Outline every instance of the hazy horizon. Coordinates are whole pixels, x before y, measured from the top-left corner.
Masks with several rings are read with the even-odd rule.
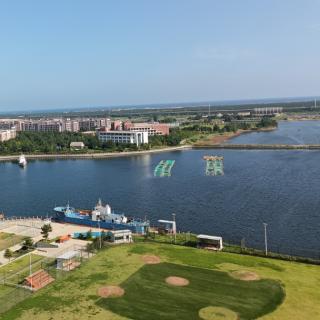
[[[0,38],[2,47],[0,53],[0,112],[48,110],[59,109],[108,108],[115,106],[154,105],[196,102],[282,99],[319,96],[320,62],[318,58],[320,25],[317,21],[320,4],[318,0],[297,1],[255,0],[221,2],[208,0],[171,1],[151,2],[146,0],[128,1],[66,1],[58,0],[50,3],[37,0],[25,2],[5,2],[0,5]]]

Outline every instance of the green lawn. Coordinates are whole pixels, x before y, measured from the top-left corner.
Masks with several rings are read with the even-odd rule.
[[[57,319],[72,320],[76,319],[113,320],[122,320],[130,318],[128,309],[143,308],[154,315],[150,319],[159,319],[158,313],[166,308],[164,302],[172,292],[166,292],[165,297],[157,295],[154,288],[161,287],[159,293],[166,289],[166,285],[158,281],[154,283],[146,278],[144,283],[132,288],[134,282],[151,267],[155,267],[155,275],[158,279],[164,276],[167,268],[175,268],[175,272],[187,273],[185,277],[190,279],[190,287],[172,288],[177,294],[174,301],[192,303],[196,295],[193,287],[194,277],[199,285],[203,275],[208,275],[203,283],[204,300],[197,296],[197,306],[190,307],[193,311],[203,305],[207,306],[211,304],[214,297],[227,296],[230,301],[216,301],[215,305],[225,306],[230,303],[229,308],[236,311],[244,318],[261,314],[260,320],[285,320],[320,319],[320,267],[312,265],[221,252],[217,253],[179,246],[151,243],[137,243],[132,245],[115,246],[102,251],[76,270],[71,272],[67,278],[54,282],[2,315],[1,319],[6,320],[40,320]],[[125,287],[126,293],[123,297],[107,300],[100,298],[97,294],[98,288],[107,285],[121,285]],[[235,270],[244,270],[256,272],[263,280],[255,282],[240,282],[229,277],[225,273]],[[141,258],[143,254],[154,254],[160,256],[164,264],[145,267]],[[141,286],[146,290],[150,290],[147,296],[149,304],[144,306],[124,303],[128,297],[139,301],[138,296],[142,294]],[[285,291],[284,301],[274,310],[280,298],[278,282],[282,285]],[[246,300],[247,294],[255,299],[253,292],[257,292],[255,286],[262,286],[256,295],[257,301]],[[185,292],[192,295],[192,299],[188,299],[181,294]],[[194,273],[189,270],[197,270],[201,271]],[[256,302],[259,304],[259,308],[254,307]],[[149,278],[153,274],[147,272]],[[249,291],[243,291],[246,286]],[[181,319],[191,319],[185,316]],[[160,266],[167,266],[162,270]],[[212,281],[210,287],[207,282]],[[172,276],[173,269],[169,272]]]
[[[1,251],[17,244],[21,243],[25,238],[24,236],[17,235],[10,233],[0,232],[0,251]]]
[[[157,314],[158,318],[170,320],[181,319],[201,319],[198,314],[200,309],[211,306],[216,306],[230,309],[238,314],[240,319],[246,320],[251,319],[255,319],[265,314],[272,312],[282,301],[284,297],[284,292],[279,282],[267,279],[249,282],[234,279],[225,272],[169,263],[163,263],[155,265],[145,265],[124,282],[120,285],[126,291],[123,297],[111,299],[102,299],[98,302],[99,306],[104,307],[115,313],[122,315],[131,319],[142,320],[148,320],[154,318],[154,314]],[[175,287],[166,283],[165,279],[171,275],[182,277],[190,280],[190,285],[183,287]]]

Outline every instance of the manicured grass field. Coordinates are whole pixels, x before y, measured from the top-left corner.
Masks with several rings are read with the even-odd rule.
[[[170,274],[177,272],[186,272],[185,277],[190,279],[190,287],[172,288],[178,289],[176,301],[181,305],[182,301],[192,302],[197,296],[193,288],[193,277],[201,279],[207,271],[210,275],[210,279],[216,283],[209,286],[205,280],[203,290],[206,299],[202,301],[198,296],[196,308],[203,304],[207,306],[212,304],[212,297],[225,297],[229,294],[230,302],[229,309],[234,308],[243,317],[248,317],[256,312],[265,313],[258,320],[285,320],[320,319],[320,267],[311,265],[226,253],[214,253],[191,248],[164,244],[144,243],[116,246],[102,251],[76,270],[71,272],[67,278],[53,282],[50,286],[39,291],[7,312],[2,315],[1,319],[6,320],[18,319],[23,320],[53,320],[57,319],[72,320],[76,319],[119,320],[128,319],[131,308],[143,308],[154,315],[148,319],[160,319],[157,312],[164,312],[165,307],[164,303],[173,293],[165,291],[165,296],[158,296],[156,290],[157,286],[161,287],[160,291],[166,289],[165,285],[159,280],[164,274],[159,265],[144,266],[142,259],[142,254],[153,254],[161,257],[162,262],[171,269]],[[255,272],[264,280],[255,282],[238,282],[229,277],[222,281],[223,277],[227,277],[226,273],[216,273],[221,271],[226,272],[235,270],[245,270]],[[97,291],[100,287],[108,285],[119,285],[125,286],[126,292],[123,297],[106,300],[98,296]],[[257,293],[257,300],[260,305],[259,310],[246,301],[246,293],[243,286],[249,288],[250,296],[257,289],[251,286],[264,284],[270,289]],[[155,267],[155,274],[158,279],[157,283],[145,280],[144,284],[133,285],[149,267]],[[137,293],[137,298],[130,297],[139,301],[142,293],[148,300],[148,304],[135,306],[131,303],[125,304],[126,294],[132,295]],[[284,287],[285,295],[283,302],[273,311],[280,298],[276,298],[268,292],[279,293],[278,284],[267,279],[277,280]],[[200,268],[201,272],[192,273],[190,267]],[[142,286],[153,298],[147,297],[142,291]],[[226,306],[225,299],[214,305]],[[185,298],[181,295],[188,292],[192,299]],[[234,293],[239,291],[239,295],[235,298]],[[191,319],[185,316],[180,319]],[[201,288],[195,288],[198,293]],[[147,273],[150,278],[152,273]],[[189,308],[185,303],[184,308]],[[223,286],[231,283],[231,286]]]
[[[22,242],[23,241],[25,237],[23,236],[12,234],[10,233],[0,232],[0,251],[1,251],[17,244]]]
[[[265,314],[272,312],[282,302],[284,295],[283,290],[279,282],[272,280],[246,281],[234,279],[225,272],[169,263],[163,263],[154,265],[146,265],[141,268],[120,286],[125,290],[125,295],[119,298],[112,299],[108,298],[101,299],[98,304],[103,307],[107,308],[116,313],[132,319],[141,320],[148,320],[154,318],[155,313],[159,319],[173,320],[178,319],[200,319],[199,314],[200,309],[211,306],[217,306],[227,308],[237,313],[240,319],[255,319]],[[166,283],[165,279],[171,275],[182,277],[189,280],[190,284],[184,287],[176,287]]]

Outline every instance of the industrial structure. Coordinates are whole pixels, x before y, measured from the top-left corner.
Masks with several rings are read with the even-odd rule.
[[[253,113],[258,116],[273,116],[277,114],[279,114],[283,112],[283,107],[260,107],[258,108],[254,108]]]

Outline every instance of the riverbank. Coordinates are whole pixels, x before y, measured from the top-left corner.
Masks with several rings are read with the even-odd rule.
[[[28,160],[40,160],[63,159],[99,159],[117,157],[121,157],[139,155],[158,153],[171,151],[175,151],[191,149],[193,147],[190,145],[181,145],[183,146],[172,147],[168,147],[160,149],[145,150],[139,151],[117,152],[92,153],[81,153],[59,154],[25,154]],[[0,156],[0,161],[4,162],[5,161],[17,161],[20,155],[7,155],[5,156]]]
[[[193,146],[193,148],[199,148],[199,149],[203,148],[214,149],[227,149],[248,150],[320,150],[320,144],[304,145],[298,145],[276,144],[212,144],[214,145],[209,145]]]
[[[186,150],[192,149],[193,147],[198,148],[203,147],[207,148],[211,146],[215,148],[222,145],[227,141],[243,134],[248,134],[254,132],[259,132],[272,131],[276,129],[276,126],[271,128],[264,128],[253,130],[239,130],[236,132],[226,132],[222,134],[214,134],[210,135],[203,139],[198,141],[193,144],[188,144],[172,147],[167,147],[156,149],[136,151],[112,152],[101,152],[79,153],[69,153],[43,154],[25,154],[28,160],[43,160],[66,159],[98,159],[120,157],[132,156],[150,154],[165,152],[175,151]],[[11,161],[17,161],[20,155],[16,154],[14,155],[6,155],[0,156],[0,162]]]
[[[221,145],[222,144],[233,138],[237,137],[244,134],[247,134],[255,132],[263,132],[272,131],[277,129],[277,127],[271,127],[267,128],[261,128],[257,129],[245,130],[240,129],[235,132],[226,132],[222,134],[213,134],[209,136],[204,139],[200,140],[193,144],[194,147],[199,147],[204,146],[204,147]]]

